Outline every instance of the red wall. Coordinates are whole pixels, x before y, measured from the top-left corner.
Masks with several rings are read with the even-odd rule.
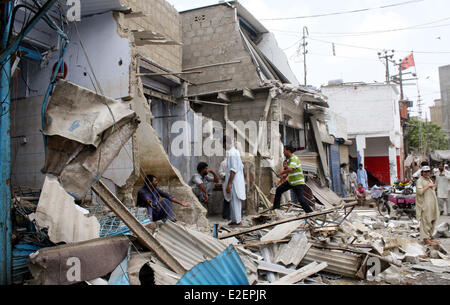
[[[387,156],[383,156],[381,157],[366,157],[364,158],[365,162],[365,168],[370,172],[379,180],[384,183],[388,185],[390,184],[390,176],[389,157]]]

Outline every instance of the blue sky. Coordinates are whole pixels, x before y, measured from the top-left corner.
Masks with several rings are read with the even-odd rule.
[[[438,66],[450,65],[450,0],[426,0],[401,6],[373,10],[351,14],[292,20],[265,20],[263,19],[303,16],[378,7],[407,1],[405,0],[247,0],[241,0],[240,3],[245,7],[271,31],[275,34],[280,47],[285,50],[291,66],[299,81],[303,84],[303,56],[298,56],[298,47],[302,28],[307,25],[310,35],[308,42],[309,54],[307,58],[308,70],[308,84],[319,87],[334,79],[342,79],[346,82],[383,82],[385,78],[385,66],[378,58],[377,49],[395,50],[395,59],[398,60],[407,56],[411,50],[415,51],[416,68],[419,78],[419,89],[422,96],[424,113],[428,113],[428,107],[434,105],[434,100],[440,98]],[[180,11],[217,3],[217,0],[166,0]],[[405,87],[405,93],[410,100],[417,101],[418,89],[414,82],[409,82],[415,85]],[[415,27],[412,29],[379,33],[366,33],[369,32],[408,28]],[[333,56],[331,42],[335,43],[336,56]],[[412,115],[417,115],[417,107],[414,106]],[[404,72],[415,72],[413,67]],[[418,24],[423,28],[417,29]],[[392,72],[395,67],[390,66]],[[440,54],[436,52],[449,52]]]

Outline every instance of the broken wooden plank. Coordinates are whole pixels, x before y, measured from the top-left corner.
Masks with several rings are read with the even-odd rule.
[[[272,240],[261,242],[250,243],[242,244],[236,244],[235,247],[242,247],[246,248],[255,247],[267,246],[268,245],[280,243],[287,243],[291,240],[289,239],[283,239],[279,240]]]
[[[263,192],[261,190],[256,184],[254,184],[255,190],[256,188],[257,193],[261,199],[263,203],[269,211],[272,205],[272,204],[267,198]]]
[[[320,157],[320,159],[324,173],[325,177],[330,177],[330,173],[329,168],[327,162],[326,154],[323,143],[321,137],[319,128],[317,118],[318,117],[314,116],[310,118],[311,124],[316,142]]]
[[[130,229],[137,237],[142,244],[150,250],[154,252],[159,260],[165,264],[172,270],[178,274],[183,275],[188,271],[158,242],[152,235],[127,208],[106,186],[103,182],[99,181],[91,187],[92,189],[105,203]]]
[[[283,277],[279,280],[270,284],[275,285],[285,285],[294,284],[301,281],[306,278],[325,269],[328,266],[326,262],[325,262],[318,264],[317,262],[313,262],[298,270]]]
[[[199,69],[213,67],[227,65],[241,63],[241,60],[236,60],[238,61],[223,62],[212,64],[199,66],[193,67],[191,67],[183,69],[183,71],[187,71]]]
[[[277,273],[286,275],[292,273],[296,271],[295,269],[290,269],[278,264],[270,263],[265,261],[261,261],[258,265],[258,270],[262,270],[266,271],[275,272]]]
[[[325,209],[320,211],[314,212],[308,214],[304,214],[300,216],[288,218],[273,222],[268,224],[264,224],[245,229],[224,234],[219,236],[219,239],[223,239],[231,237],[248,233],[266,228],[272,227],[280,224],[314,217],[327,214],[343,209],[357,205],[357,201],[349,204],[343,205],[342,207],[338,207],[330,209]]]

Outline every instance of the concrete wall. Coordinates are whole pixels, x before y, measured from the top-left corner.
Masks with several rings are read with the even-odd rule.
[[[13,164],[12,168],[13,184],[20,186],[27,186],[39,189],[43,186],[44,176],[41,172],[45,158],[43,139],[41,132],[41,111],[45,93],[49,84],[53,67],[57,60],[59,52],[54,52],[46,65],[41,66],[37,61],[25,60],[20,63],[20,67],[22,75],[18,80],[19,84],[18,99],[13,101],[13,107],[11,107],[12,123],[12,148]],[[77,24],[80,35],[94,69],[95,74],[106,96],[116,99],[129,95],[129,89],[130,49],[128,40],[120,37],[117,32],[117,25],[111,12],[91,17],[85,17]],[[83,87],[100,93],[81,47],[77,33],[72,23],[68,30],[71,40],[64,59],[68,69],[67,80]],[[126,146],[128,151],[122,150],[105,173],[105,177],[113,179],[118,186],[123,186],[133,171],[132,141],[129,141]],[[48,41],[44,40],[45,36],[41,36],[41,42],[51,44],[55,42],[52,37]],[[27,139],[27,144],[20,144],[23,138]],[[32,90],[26,90],[25,81]]]
[[[235,9],[231,8],[226,5],[220,5],[188,11],[181,13],[183,34],[183,69],[200,66],[221,63],[236,61],[240,60],[242,63],[225,65],[199,69],[203,74],[196,74],[186,75],[186,79],[198,85],[189,87],[189,95],[195,95],[201,93],[230,89],[247,87],[252,88],[260,85],[256,69],[249,54],[244,47],[239,30],[239,26]],[[231,80],[211,83],[201,85],[201,83],[226,79],[233,79]]]
[[[129,73],[131,57],[129,41],[119,36],[117,30],[117,24],[111,12],[100,15],[96,15],[92,17],[85,17],[77,25],[81,39],[85,47],[96,76],[106,96],[116,99],[128,96],[129,92],[130,77]],[[94,76],[90,69],[87,59],[81,47],[76,30],[73,24],[69,27],[68,34],[71,38],[64,60],[68,69],[67,80],[90,90],[100,92],[96,84]],[[32,92],[26,95],[31,96],[44,95],[47,89],[52,72],[53,67],[59,57],[59,52],[53,52],[47,65],[41,67],[38,62],[27,61],[27,69],[28,73],[27,80],[29,87],[37,90],[37,92]]]
[[[442,104],[443,126],[443,130],[447,135],[450,142],[450,65],[445,66],[439,67],[439,71],[440,85]]]
[[[322,93],[329,98],[328,102],[332,111],[347,120],[347,131],[349,135],[353,136],[357,134],[369,134],[400,133],[401,129],[398,103],[399,99],[399,94],[397,89],[393,86],[379,84],[359,84],[355,85],[345,84],[347,85],[329,86],[322,87]]]
[[[131,8],[133,12],[141,12],[149,16],[135,17],[130,18],[123,14],[118,14],[119,25],[122,31],[137,30],[143,30],[152,31],[163,34],[167,39],[182,43],[180,15],[171,4],[164,0],[121,0],[122,4]],[[172,71],[177,72],[181,71],[182,45],[146,45],[144,46],[136,46],[136,51],[142,54],[147,58]]]

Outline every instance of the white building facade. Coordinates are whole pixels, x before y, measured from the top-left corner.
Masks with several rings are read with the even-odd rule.
[[[403,138],[399,108],[399,102],[400,98],[399,91],[395,85],[384,84],[346,83],[322,86],[322,93],[327,96],[331,111],[346,119],[348,138],[354,142],[349,151],[350,163],[355,170],[361,162],[376,180],[372,181],[390,184],[403,177]]]

